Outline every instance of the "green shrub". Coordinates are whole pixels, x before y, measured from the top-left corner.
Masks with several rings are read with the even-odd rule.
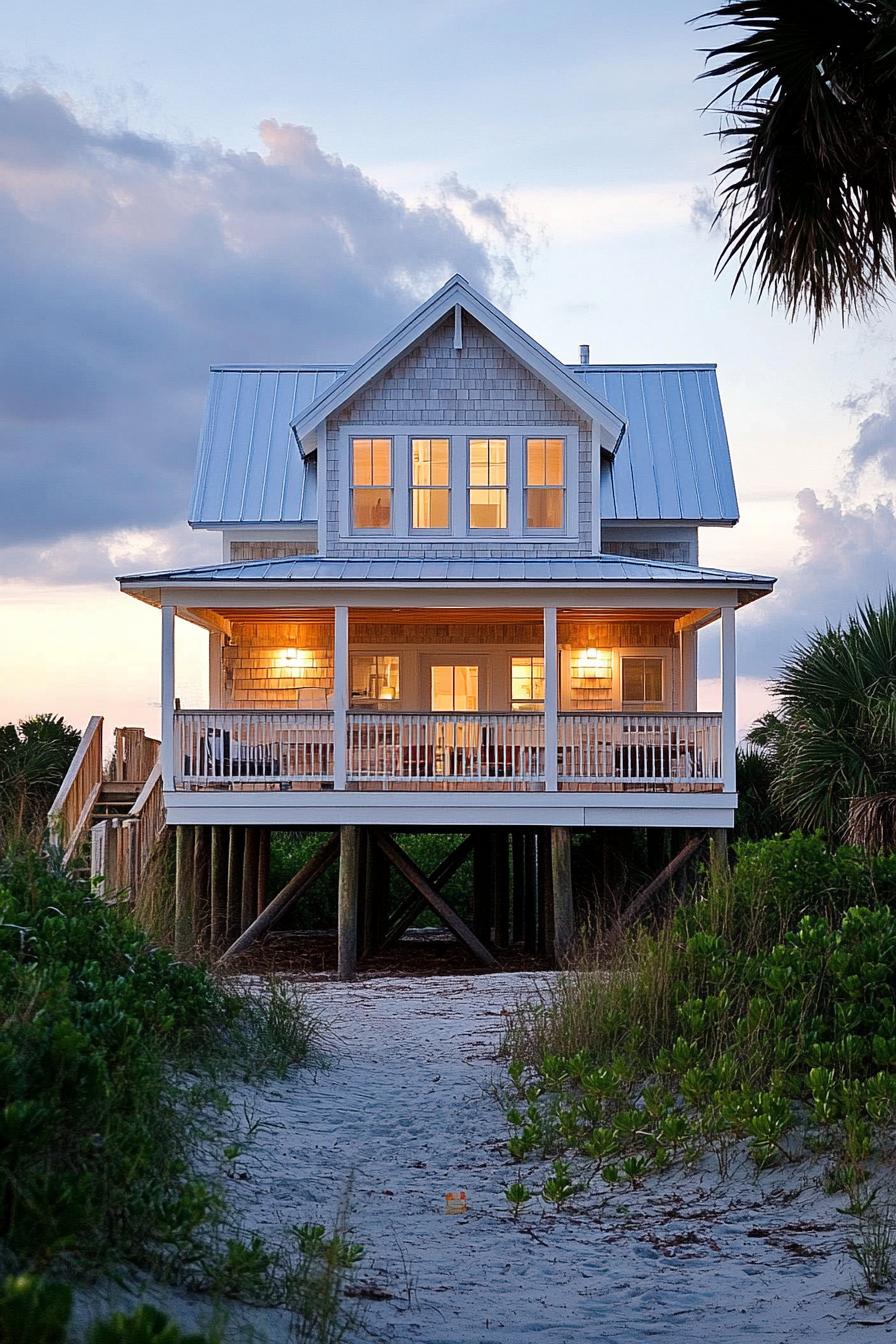
[[[0,1344],[67,1344],[73,1294],[68,1286],[31,1275],[20,1275],[6,1279],[0,1286]],[[116,1313],[92,1326],[87,1336],[87,1344],[212,1344],[206,1335],[184,1332],[157,1308],[143,1304],[131,1313]]]
[[[524,1114],[516,1100],[510,1108],[510,1156],[519,1161],[531,1152],[578,1150],[600,1165],[613,1157],[609,1178],[621,1169],[633,1182],[677,1156],[687,1161],[711,1149],[724,1167],[729,1142],[742,1139],[759,1167],[769,1166],[805,1143],[834,1150],[850,1180],[860,1179],[865,1160],[896,1122],[896,858],[870,859],[849,848],[829,852],[819,838],[798,836],[737,846],[737,864],[731,879],[716,877],[658,933],[634,932],[609,970],[593,965],[558,980],[540,1003],[519,1006],[506,1039],[513,1089],[530,1104]]]
[[[307,1023],[298,1004],[291,1018],[277,993],[253,1000],[230,991],[201,967],[182,964],[154,947],[126,913],[97,899],[88,884],[52,873],[33,855],[0,864],[0,1176],[0,1246],[22,1266],[42,1266],[63,1254],[85,1262],[132,1258],[147,1261],[177,1253],[188,1260],[191,1241],[221,1218],[222,1200],[214,1181],[196,1178],[193,1159],[216,1139],[215,1111],[224,1107],[214,1070],[283,1068],[308,1049]]]

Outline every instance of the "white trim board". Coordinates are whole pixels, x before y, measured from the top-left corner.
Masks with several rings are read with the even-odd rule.
[[[593,792],[519,793],[436,791],[395,791],[259,792],[245,793],[209,790],[192,792],[167,791],[164,796],[168,825],[219,824],[311,827],[347,824],[391,826],[396,829],[411,826],[471,828],[482,826],[551,825],[584,828],[607,826],[686,827],[713,829],[732,829],[738,795],[730,793],[678,794],[600,794]]]

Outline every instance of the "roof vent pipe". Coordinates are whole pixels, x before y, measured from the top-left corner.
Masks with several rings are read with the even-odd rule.
[[[590,346],[587,344],[581,344],[579,350],[579,363],[582,365],[586,365],[590,363]]]

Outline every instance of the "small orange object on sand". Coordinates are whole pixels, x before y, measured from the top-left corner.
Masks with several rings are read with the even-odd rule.
[[[445,1210],[446,1214],[463,1214],[467,1212],[467,1197],[465,1189],[457,1192],[448,1191],[445,1195]]]

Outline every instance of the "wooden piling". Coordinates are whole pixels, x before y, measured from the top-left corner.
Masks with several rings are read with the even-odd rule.
[[[175,898],[174,947],[175,955],[183,960],[189,958],[193,950],[193,906],[194,854],[195,832],[193,826],[177,826],[175,842]]]
[[[267,904],[270,863],[271,831],[269,827],[260,827],[258,831],[258,840],[259,844],[257,866],[256,915],[261,914]]]
[[[494,875],[494,945],[500,949],[506,949],[510,946],[511,938],[509,832],[501,828],[493,833]]]
[[[524,949],[531,954],[537,953],[539,946],[539,910],[540,898],[537,863],[537,832],[531,828],[527,828],[523,833],[524,882],[525,886],[524,919]]]
[[[495,864],[495,852],[492,834],[487,828],[480,828],[475,831],[473,857],[472,911],[472,928],[478,939],[484,943],[490,943],[494,898]]]
[[[244,830],[242,871],[240,901],[240,931],[247,929],[255,919],[257,914],[259,831],[256,826],[246,826]]]
[[[550,833],[550,857],[553,904],[553,958],[560,967],[568,964],[572,953],[575,933],[571,861],[571,842],[569,829],[565,827],[553,827]]]
[[[357,914],[360,842],[360,827],[343,825],[340,829],[340,845],[338,891],[338,965],[337,976],[340,981],[350,981],[355,977],[357,961]]]
[[[228,827],[217,825],[212,827],[209,882],[210,910],[209,916],[211,945],[214,950],[223,946],[227,935],[227,889]]]
[[[709,832],[710,847],[709,852],[709,866],[711,874],[714,880],[726,880],[730,874],[729,841],[729,832],[724,829],[714,829]]]
[[[243,847],[245,828],[238,826],[229,826],[227,875],[226,920],[226,942],[231,945],[242,931],[241,920],[242,873],[243,869]]]
[[[206,951],[210,943],[210,899],[209,895],[210,873],[211,827],[197,825],[194,830],[193,901],[193,941],[196,948]]]
[[[511,860],[511,943],[515,945],[523,942],[525,937],[525,903],[526,897],[524,832],[515,828],[510,835]]]

